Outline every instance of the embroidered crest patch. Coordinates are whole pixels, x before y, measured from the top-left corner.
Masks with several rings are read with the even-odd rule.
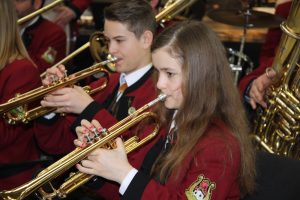
[[[49,48],[43,53],[41,57],[47,62],[51,64],[55,64],[54,63],[56,59],[56,57],[57,51],[51,47],[47,47]]]
[[[203,176],[205,175],[202,175],[198,176],[197,180],[190,185],[188,189],[186,189],[185,193],[188,200],[210,200],[212,195],[212,190],[216,188],[216,184],[208,179]]]
[[[130,107],[128,110],[128,114],[130,115],[134,113],[136,111],[135,107]]]

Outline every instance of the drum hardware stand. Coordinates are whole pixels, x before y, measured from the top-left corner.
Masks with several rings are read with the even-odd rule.
[[[243,70],[241,65],[242,57],[244,49],[246,36],[247,33],[247,29],[253,27],[253,24],[250,24],[249,21],[250,16],[252,15],[250,5],[250,1],[252,0],[249,0],[246,7],[246,10],[244,11],[245,21],[243,29],[243,34],[241,38],[241,42],[240,47],[238,54],[238,60],[237,65],[232,66],[233,71],[235,72],[234,75],[234,82],[236,86],[238,83],[240,73]]]

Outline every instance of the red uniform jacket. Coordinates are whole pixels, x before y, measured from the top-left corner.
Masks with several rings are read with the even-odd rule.
[[[91,0],[72,0],[71,3],[74,7],[75,6],[82,14],[85,10],[86,9],[87,9],[91,2]]]
[[[239,81],[239,86],[240,94],[243,95],[250,82],[261,75],[261,74],[265,73],[266,68],[272,66],[272,63],[276,53],[277,48],[279,44],[282,32],[280,28],[273,28],[268,30],[268,32],[266,36],[266,40],[262,48],[260,56],[260,64],[254,71],[242,78],[240,82]],[[291,0],[290,2],[286,2],[281,4],[276,7],[276,11],[275,14],[280,16],[286,19],[288,15],[291,4]]]
[[[35,63],[38,67],[40,73],[43,73],[45,70],[64,58],[66,55],[66,35],[64,31],[61,27],[46,19],[40,17],[35,23],[26,28],[22,36],[25,45],[27,49],[30,56]]]
[[[119,78],[120,74],[116,73],[111,75],[110,77],[108,86],[101,92],[94,96],[95,101],[90,104],[76,119],[76,115],[69,115],[56,121],[54,124],[50,123],[46,124],[44,119],[35,124],[35,131],[37,139],[43,150],[47,152],[56,154],[67,153],[74,148],[73,141],[75,138],[75,127],[80,125],[80,121],[83,119],[91,120],[96,119],[100,122],[103,127],[108,128],[127,116],[130,107],[137,109],[156,98],[156,91],[152,76],[153,76],[153,68],[134,84],[126,89],[119,101],[119,109],[116,113],[116,116],[112,115],[108,110],[109,105],[112,101],[117,92],[119,85]],[[131,153],[128,158],[130,162],[134,167],[139,168],[145,155],[159,137],[145,146],[144,145],[141,149]],[[99,193],[102,196],[106,199],[119,199],[118,189],[119,185],[112,183],[107,183],[100,188]],[[92,89],[100,85],[101,80],[91,83]],[[132,135],[129,131],[127,134]],[[70,128],[71,124],[73,128]]]
[[[174,199],[224,200],[228,199],[233,200],[239,200],[240,198],[239,180],[240,160],[240,148],[238,142],[231,132],[223,122],[217,120],[209,125],[204,135],[184,160],[179,173],[178,179],[174,179],[175,175],[174,172],[164,185],[150,178],[149,171],[141,170],[136,174],[122,198],[133,200],[139,199],[146,200],[153,200],[158,199],[165,200],[169,199],[176,200]],[[151,169],[151,166],[145,166],[145,164],[149,164],[146,159],[141,167],[144,169]],[[153,154],[152,158],[157,158],[157,155]],[[150,150],[149,154],[152,152],[154,148]],[[147,159],[152,157],[147,155]]]
[[[1,115],[0,122],[0,132],[1,136],[0,145],[0,166],[2,167],[0,173],[0,190],[5,189],[10,189],[20,185],[30,180],[36,170],[35,165],[27,166],[21,166],[5,168],[5,164],[16,164],[39,159],[39,155],[34,138],[32,124],[8,125]],[[1,104],[6,102],[18,93],[23,93],[40,86],[41,82],[37,68],[32,63],[26,59],[22,59],[20,60],[16,60],[10,64],[6,65],[0,72],[0,102]]]

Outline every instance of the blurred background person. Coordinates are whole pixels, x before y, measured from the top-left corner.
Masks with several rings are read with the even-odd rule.
[[[53,9],[52,17],[51,17],[53,22],[59,25],[63,28],[73,20],[75,20],[79,19],[82,14],[89,6],[91,2],[91,0],[73,0],[69,1],[66,1],[64,5],[62,5],[58,6]],[[46,0],[46,5],[54,1],[52,0]]]
[[[44,13],[43,16],[49,20],[63,28],[67,36],[67,47],[66,49],[68,54],[72,52],[76,49],[77,45],[77,41],[79,36],[79,28],[80,28],[77,22],[80,18],[84,11],[90,6],[91,0],[69,0],[55,7],[50,11]],[[45,0],[45,5],[47,5],[55,1],[56,0]]]
[[[62,59],[66,56],[66,35],[64,31],[61,27],[50,21],[44,18],[40,15],[39,15],[20,25],[20,31],[25,45],[31,58],[37,66],[40,72],[43,73],[46,69],[50,67]],[[44,5],[43,0],[14,0],[15,7],[17,11],[19,19],[27,15],[39,9]]]
[[[41,81],[39,75],[39,71],[30,58],[21,39],[17,22],[17,14],[14,7],[13,1],[9,0],[1,0],[0,3],[0,57],[0,102],[1,104],[6,102],[17,94],[26,92],[35,88],[41,85]],[[39,159],[39,152],[36,145],[32,129],[32,123],[12,125],[8,124],[1,115],[0,122],[0,133],[1,137],[0,144],[0,190],[13,188],[22,184],[30,180],[37,169],[37,166],[32,161]],[[18,108],[13,111],[18,113]]]

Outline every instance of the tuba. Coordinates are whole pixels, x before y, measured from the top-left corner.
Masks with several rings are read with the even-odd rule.
[[[300,159],[300,91],[300,67],[299,63],[300,53],[300,1],[293,1],[289,15],[286,21],[281,24],[281,28],[283,32],[277,52],[273,62],[272,67],[276,72],[277,76],[274,84],[267,92],[267,108],[263,110],[261,109],[257,112],[257,116],[254,122],[254,126],[253,137],[255,142],[259,148],[267,151],[267,152],[285,156],[296,159]]]
[[[94,132],[96,137],[84,148],[77,148],[62,158],[39,173],[37,177],[29,182],[9,191],[1,191],[0,196],[5,200],[19,200],[23,199],[38,189],[38,193],[42,196],[41,199],[51,199],[57,196],[60,198],[64,198],[71,192],[89,180],[94,176],[78,172],[71,174],[69,179],[65,182],[57,189],[54,188],[51,183],[54,179],[62,174],[82,160],[86,158],[91,152],[100,147],[109,149],[114,147],[114,140],[122,134],[122,133],[146,118],[151,118],[154,120],[155,124],[153,131],[147,136],[141,140],[136,136],[132,137],[124,143],[125,145],[126,153],[129,153],[140,147],[155,137],[160,129],[160,124],[157,115],[151,112],[144,112],[159,102],[164,101],[167,95],[161,94],[155,99],[142,107],[107,130],[103,130],[103,132],[99,133]],[[54,191],[51,193],[47,193],[42,187],[47,184],[49,184]]]

